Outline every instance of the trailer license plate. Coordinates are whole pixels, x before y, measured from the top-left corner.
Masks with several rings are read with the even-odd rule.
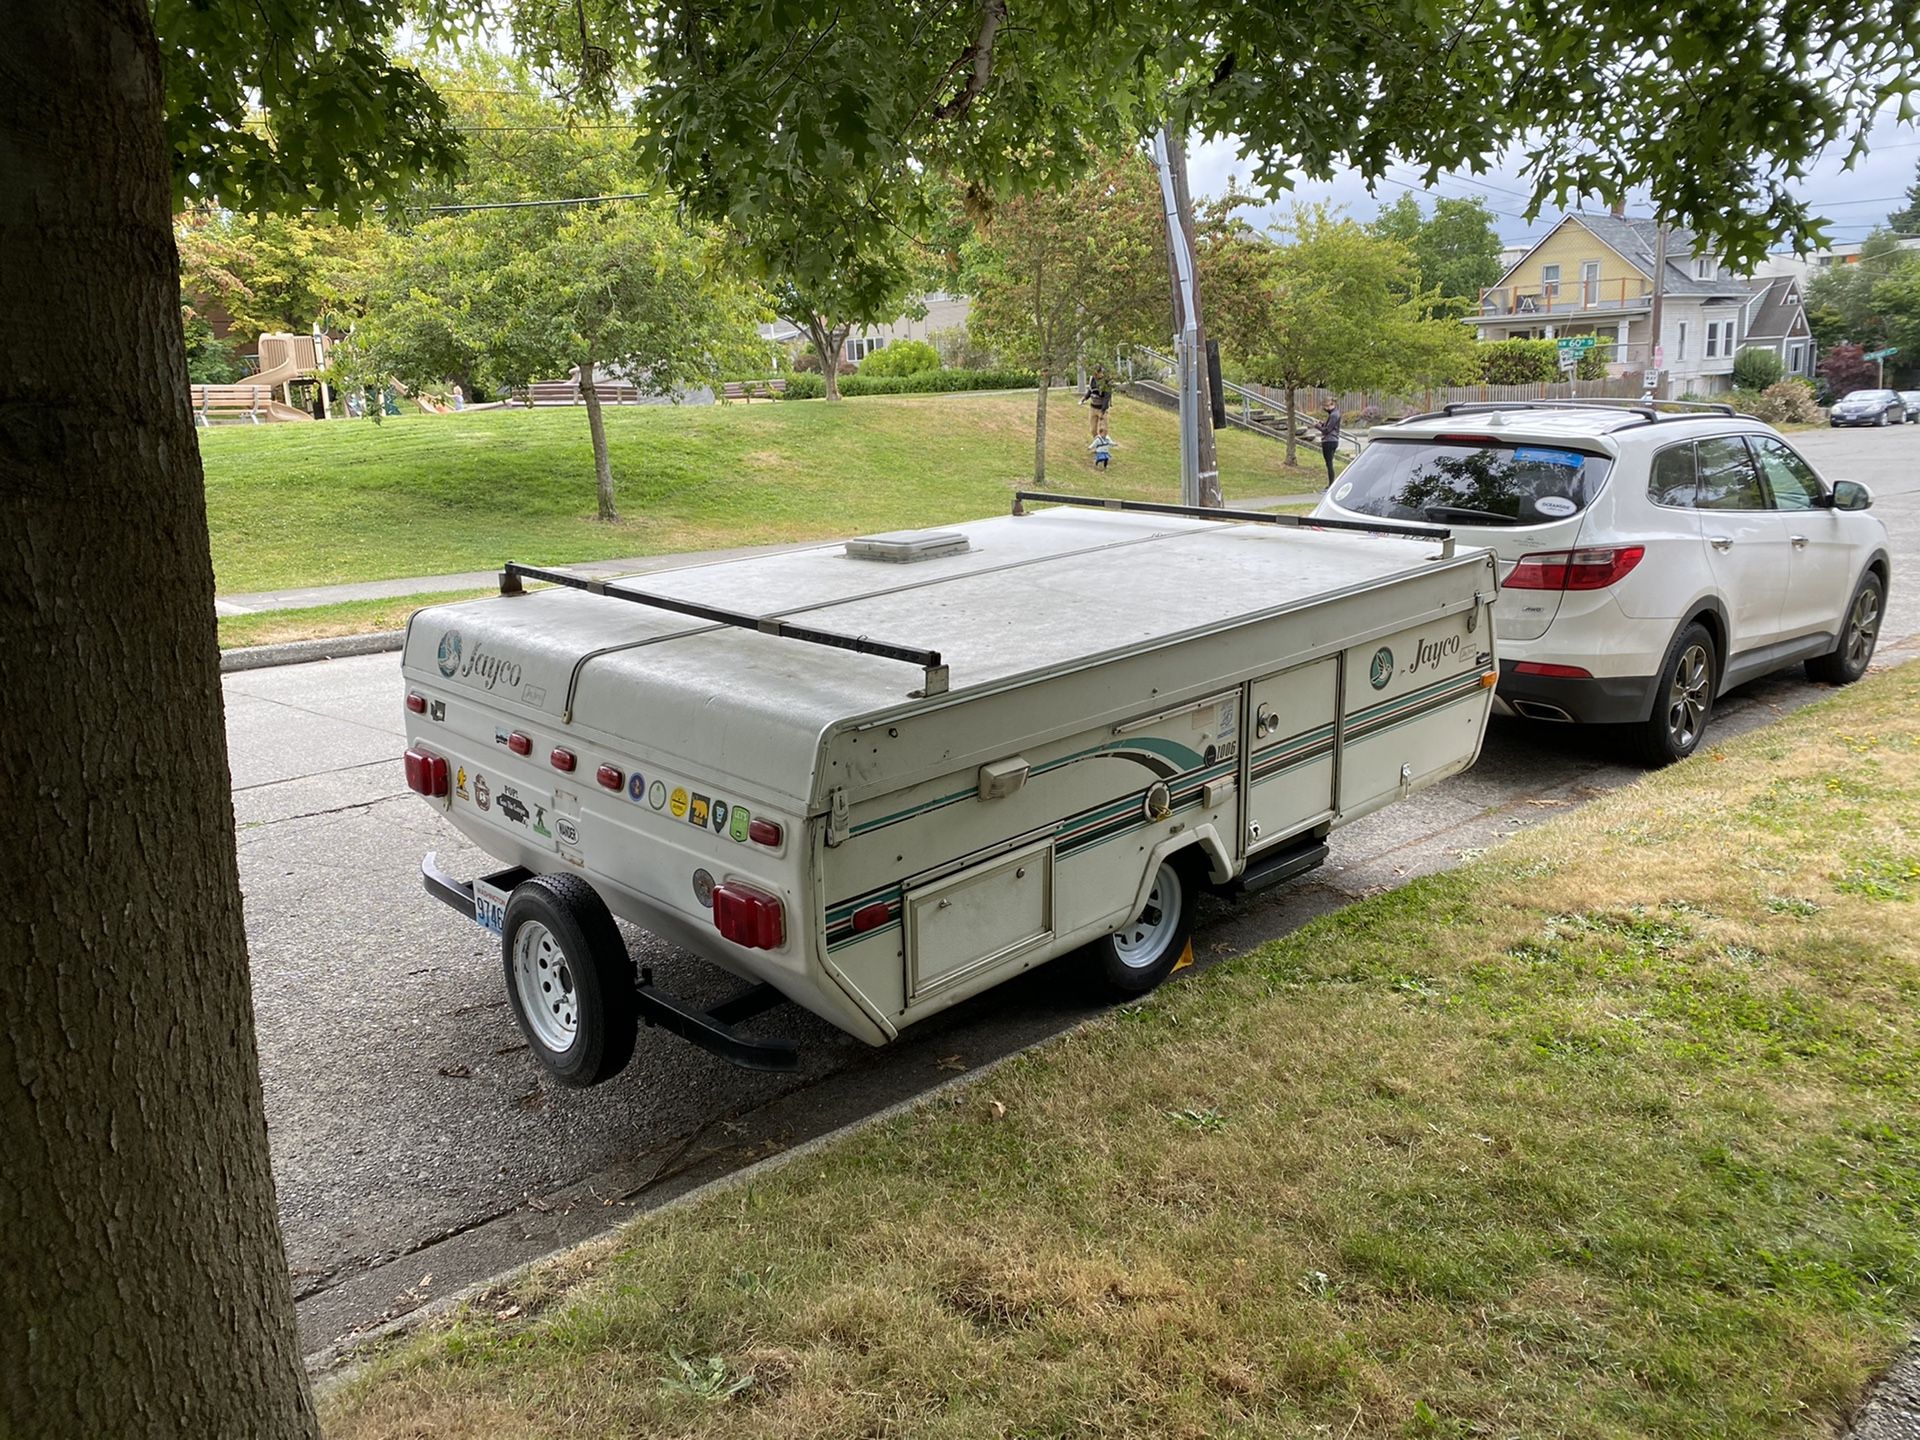
[[[509,896],[507,892],[484,880],[476,879],[473,883],[474,905],[474,919],[481,927],[498,936],[503,935],[504,925],[504,912]]]

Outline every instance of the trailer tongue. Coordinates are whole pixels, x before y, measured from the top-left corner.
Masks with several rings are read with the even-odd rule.
[[[567,1083],[596,1084],[626,1064],[640,1023],[662,1026],[744,1065],[785,1069],[797,1059],[791,1042],[743,1033],[742,1022],[788,999],[874,1045],[974,994],[1062,955],[1112,994],[1147,991],[1187,959],[1196,898],[1204,888],[1250,890],[1319,864],[1330,830],[1469,766],[1478,753],[1497,670],[1489,612],[1498,585],[1487,551],[1457,552],[1445,531],[1022,492],[1011,516],[609,581],[508,563],[498,598],[430,608],[413,617],[405,650],[409,783],[499,867],[468,884],[426,857],[426,889],[501,937],[507,992],[536,1057]],[[704,1009],[663,992],[634,967],[612,916],[632,921],[753,982],[733,999]]]

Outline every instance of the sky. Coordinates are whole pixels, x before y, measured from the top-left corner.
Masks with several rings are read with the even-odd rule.
[[[1808,168],[1810,173],[1797,188],[1798,196],[1829,221],[1828,230],[1835,243],[1857,242],[1902,203],[1920,162],[1920,126],[1899,123],[1889,108],[1869,132],[1869,151],[1850,172],[1844,168],[1847,145],[1834,146]],[[1296,177],[1296,188],[1267,210],[1270,218],[1282,218],[1293,202],[1325,202],[1344,207],[1348,215],[1363,222],[1400,195],[1414,192],[1430,208],[1430,196],[1481,196],[1495,213],[1503,243],[1527,243],[1543,237],[1560,212],[1545,212],[1533,223],[1524,219],[1531,187],[1515,155],[1508,156],[1479,177],[1466,173],[1444,177],[1428,192],[1417,166],[1393,166],[1371,195],[1361,177],[1349,170],[1324,183]],[[1230,174],[1246,183],[1253,167],[1238,157],[1236,142],[1223,140],[1195,146],[1189,153],[1189,184],[1196,195],[1215,196],[1225,191]],[[1650,215],[1644,196],[1638,205],[1629,204],[1628,214]],[[1259,212],[1251,212],[1248,218],[1260,224]]]

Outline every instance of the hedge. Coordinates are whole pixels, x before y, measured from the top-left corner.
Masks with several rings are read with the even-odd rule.
[[[1021,370],[937,370],[902,376],[872,376],[861,374],[842,378],[839,387],[843,396],[887,395],[1037,388],[1038,380],[1034,372]]]

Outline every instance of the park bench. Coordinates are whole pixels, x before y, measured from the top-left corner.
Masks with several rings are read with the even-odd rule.
[[[216,421],[245,419],[259,425],[267,416],[267,407],[271,399],[271,388],[263,385],[231,384],[195,384],[190,387],[196,426],[211,427]]]
[[[534,382],[511,402],[533,408],[581,404],[584,398],[579,384],[573,380]],[[601,404],[642,404],[643,395],[631,382],[616,380],[595,381],[594,389]]]
[[[740,401],[749,403],[757,399],[769,400],[778,398],[787,389],[787,382],[783,377],[767,381],[735,381],[723,382],[721,398],[723,402]]]

